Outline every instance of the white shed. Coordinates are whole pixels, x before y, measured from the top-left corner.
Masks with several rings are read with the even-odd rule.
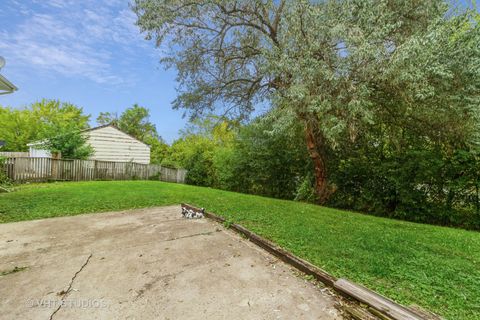
[[[133,162],[146,164],[150,164],[150,147],[141,141],[124,132],[112,125],[105,125],[81,131],[86,137],[88,145],[89,144],[93,147],[94,152],[90,159],[92,160],[121,162]],[[46,141],[39,141],[28,144],[30,151],[30,157],[51,157],[50,151],[42,149],[42,146]]]

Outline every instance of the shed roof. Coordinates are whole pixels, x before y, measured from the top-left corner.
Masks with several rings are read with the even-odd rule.
[[[129,136],[139,142],[145,145],[150,148],[150,146],[144,142],[129,134],[123,131],[113,124],[109,123],[111,124],[107,124],[91,128],[89,128],[79,131],[82,132],[88,132],[100,129],[107,127],[111,127]],[[44,144],[49,140],[47,139],[43,139],[45,140],[40,140],[32,142],[27,144],[27,146],[36,146]]]

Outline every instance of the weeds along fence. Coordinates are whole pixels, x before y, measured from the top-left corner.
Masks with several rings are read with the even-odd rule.
[[[104,180],[158,180],[170,182],[185,183],[186,170],[166,167],[160,165],[135,163],[131,162],[116,162],[92,160],[76,160],[58,159],[35,157],[15,157],[15,158],[5,158],[3,166],[0,170],[4,170],[8,178],[17,183],[53,181],[81,181]]]

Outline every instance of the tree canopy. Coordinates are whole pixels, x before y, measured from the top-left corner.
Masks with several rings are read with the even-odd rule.
[[[133,136],[142,141],[147,142],[150,138],[158,139],[159,137],[155,125],[150,120],[150,111],[146,108],[135,104],[131,107],[126,109],[119,117],[116,113],[106,112],[101,112],[97,118],[97,123],[100,125],[109,124],[113,124],[123,131]]]
[[[1,149],[7,151],[28,151],[27,144],[32,142],[49,138],[68,131],[77,131],[88,128],[88,124],[89,116],[83,113],[83,109],[72,104],[55,100],[50,100],[44,99],[28,106],[22,109],[18,109],[0,106],[0,136],[0,140],[6,141],[6,145]]]
[[[170,48],[162,60],[168,66],[175,67],[178,73],[179,93],[173,107],[186,109],[192,117],[208,114],[214,111],[244,119],[259,105],[268,107],[275,112],[270,113],[278,125],[294,122],[303,125],[305,143],[313,164],[316,191],[320,202],[326,202],[333,189],[328,185],[327,150],[336,147],[345,135],[353,142],[364,134],[365,128],[376,122],[387,123],[397,130],[392,131],[392,138],[406,127],[416,130],[428,141],[462,141],[470,144],[478,134],[478,94],[480,82],[478,63],[480,57],[478,21],[474,12],[456,10],[441,0],[328,1],[316,2],[306,0],[292,1],[254,0],[246,1],[224,0],[135,0],[133,8],[138,17],[137,23],[149,39],[154,37],[158,46],[166,44]]]

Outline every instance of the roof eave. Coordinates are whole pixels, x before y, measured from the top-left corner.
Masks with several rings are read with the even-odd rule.
[[[0,84],[1,84],[5,87],[7,87],[7,90],[4,90],[0,92],[0,96],[2,94],[8,94],[18,90],[18,88],[14,85],[7,79],[1,75],[0,76]]]

